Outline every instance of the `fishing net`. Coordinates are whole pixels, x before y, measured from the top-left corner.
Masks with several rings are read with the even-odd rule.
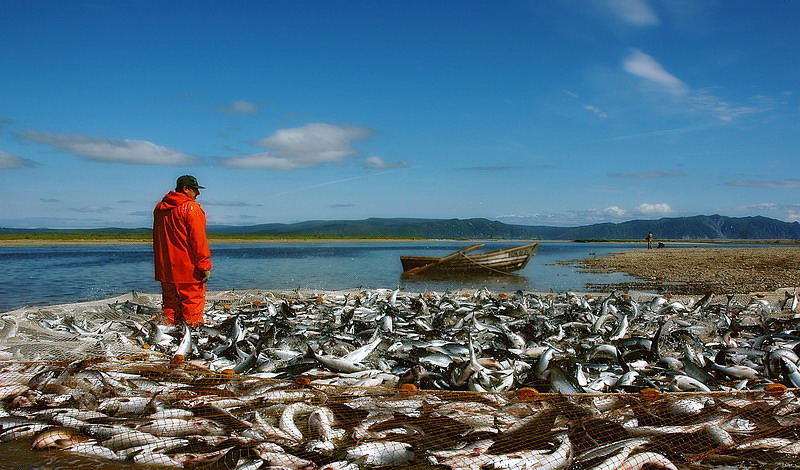
[[[3,314],[0,387],[0,447],[25,440],[35,455],[77,455],[101,462],[144,467],[243,469],[247,468],[346,469],[389,467],[502,469],[677,468],[800,468],[800,401],[798,390],[796,317],[790,295],[778,300],[753,296],[725,296],[694,299],[620,293],[605,295],[463,292],[407,294],[389,290],[334,292],[222,292],[209,295],[205,326],[194,331],[158,325],[158,296],[133,293],[110,300],[59,306],[27,308]]]

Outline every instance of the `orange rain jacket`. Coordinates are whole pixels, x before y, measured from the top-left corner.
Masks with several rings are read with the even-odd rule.
[[[153,242],[155,269],[155,279],[160,282],[179,283],[195,283],[200,282],[201,275],[199,271],[209,271],[212,266],[206,234],[206,215],[201,206],[185,194],[171,190],[156,206],[154,210]]]

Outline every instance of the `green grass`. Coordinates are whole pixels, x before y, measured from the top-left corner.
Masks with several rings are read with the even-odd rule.
[[[0,240],[25,240],[48,241],[102,241],[106,240],[111,241],[117,240],[130,241],[148,241],[152,239],[150,233],[134,233],[116,234],[83,232],[81,233],[37,233],[15,234],[0,234]],[[208,234],[208,240],[307,240],[322,239],[353,240],[357,239],[376,240],[398,239],[407,240],[423,240],[419,237],[395,237],[373,236],[345,236],[290,234],[281,235],[261,234]]]
[[[53,241],[93,240],[151,240],[151,234],[139,233],[113,234],[95,233],[86,232],[88,233],[37,233],[15,234],[0,234],[0,240],[30,240]]]

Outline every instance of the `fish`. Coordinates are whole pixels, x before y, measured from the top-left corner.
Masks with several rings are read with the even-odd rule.
[[[31,450],[61,449],[66,449],[78,443],[87,442],[91,439],[76,429],[67,427],[52,427],[41,432],[38,432],[32,442],[31,446]]]
[[[3,321],[3,326],[0,330],[0,340],[7,340],[16,336],[19,330],[19,325],[17,320],[15,316],[11,315],[4,315],[1,317]]]
[[[206,435],[225,435],[227,431],[221,424],[215,421],[203,418],[189,418],[185,419],[177,418],[163,418],[146,422],[137,426],[135,430],[161,437],[182,437],[195,434]]]
[[[409,462],[414,459],[415,455],[410,444],[392,441],[379,441],[377,442],[370,442],[359,445],[348,450],[346,457],[349,461],[361,462],[365,465],[374,466],[401,465]]]
[[[186,324],[183,325],[184,330],[183,335],[181,341],[178,345],[177,349],[173,352],[173,360],[181,361],[190,357],[194,347],[192,336],[191,328]]]
[[[778,461],[800,446],[791,429],[799,426],[800,400],[776,386],[800,387],[798,321],[779,303],[705,296],[695,303],[657,295],[652,300],[617,291],[604,297],[519,291],[503,296],[485,290],[423,294],[381,289],[347,293],[265,295],[257,302],[242,297],[207,310],[207,325],[197,329],[159,327],[155,336],[149,311],[126,305],[124,320],[95,319],[76,310],[47,319],[51,332],[35,318],[19,318],[14,342],[31,341],[30,328],[62,341],[57,361],[6,365],[0,385],[0,436],[8,440],[33,438],[55,453],[76,447],[76,452],[151,464],[191,467],[214,461],[230,467],[351,468],[355,466],[432,465],[455,468],[560,468],[673,467],[688,456],[712,455],[746,461],[754,454],[773,451]],[[69,357],[69,346],[85,347],[91,357]],[[114,354],[135,347],[136,357]]]
[[[325,367],[331,370],[346,373],[358,372],[368,369],[365,365],[353,362],[343,357],[338,357],[330,355],[318,355],[309,344],[308,347],[306,356],[312,358]]]
[[[792,313],[796,313],[798,308],[799,301],[798,300],[798,290],[796,286],[792,294],[789,294],[788,290],[784,292],[785,298],[781,305],[781,309]],[[2,333],[0,333],[0,337],[2,337]]]

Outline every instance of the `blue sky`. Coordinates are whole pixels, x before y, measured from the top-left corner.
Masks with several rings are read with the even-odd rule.
[[[211,224],[249,225],[263,223],[378,217],[462,218],[483,217],[509,223],[565,226],[718,213],[730,216],[762,215],[786,221],[800,221],[800,33],[800,2],[740,0],[388,1],[68,1],[8,0],[0,19],[0,227],[149,227],[153,207],[182,174],[194,174],[207,189],[199,196]]]

